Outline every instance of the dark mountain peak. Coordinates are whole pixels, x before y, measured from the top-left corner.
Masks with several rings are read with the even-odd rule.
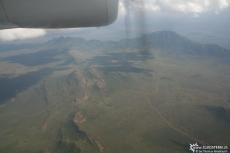
[[[182,37],[182,36],[173,31],[158,31],[154,32],[150,33],[152,34],[146,34],[148,35],[153,36],[157,36],[160,37],[158,36],[163,37],[169,37],[167,38],[174,37]]]
[[[123,47],[136,48],[148,48],[148,50],[155,49],[159,49],[163,52],[167,52],[171,54],[188,54],[198,56],[207,56],[226,57],[230,58],[230,50],[224,48],[217,45],[211,44],[202,44],[189,39],[175,32],[171,31],[156,31],[158,32],[153,32],[149,34],[142,35],[141,37],[127,40],[124,40],[122,44]],[[121,44],[121,40],[117,45]]]
[[[142,37],[146,37],[150,43],[153,43],[157,45],[158,44],[162,44],[171,46],[172,44],[175,45],[179,45],[184,44],[182,45],[189,44],[194,44],[194,42],[188,39],[187,38],[180,35],[175,32],[171,31],[156,31],[158,32],[154,32],[150,34],[148,34]]]

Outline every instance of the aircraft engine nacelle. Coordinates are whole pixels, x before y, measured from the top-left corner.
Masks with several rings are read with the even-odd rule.
[[[0,28],[24,27],[25,28],[59,28],[82,27],[93,27],[107,25],[111,23],[116,19],[118,11],[118,0],[0,0]]]

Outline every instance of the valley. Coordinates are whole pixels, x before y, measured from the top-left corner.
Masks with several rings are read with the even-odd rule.
[[[7,153],[141,153],[161,153],[166,152],[177,153],[188,152],[189,143],[229,145],[230,141],[230,92],[230,51],[215,45],[208,45],[196,43],[173,32],[162,31],[147,35],[148,50],[143,52],[142,46],[137,43],[139,38],[114,42],[107,42],[88,40],[77,38],[58,38],[48,41],[41,46],[36,45],[32,46],[24,44],[15,48],[4,46],[0,52],[0,153]],[[7,71],[8,66],[18,71]],[[8,51],[2,51],[5,47]]]

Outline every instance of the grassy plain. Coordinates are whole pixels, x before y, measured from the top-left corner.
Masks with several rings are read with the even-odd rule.
[[[39,50],[22,52],[12,51],[12,53],[0,52],[0,67],[14,67],[18,72],[0,69],[0,79],[7,83],[0,87],[2,91],[12,82],[16,82],[19,86],[13,86],[15,90],[9,90],[10,96],[1,96],[4,101],[0,103],[0,153],[6,153],[133,153],[179,153],[188,152],[189,143],[193,143],[222,145],[230,143],[230,83],[230,64],[220,57],[214,56],[203,56],[186,52],[182,53],[151,47],[148,54],[144,54],[133,48],[123,48],[110,43],[90,42],[95,45],[82,44],[83,40],[67,38],[62,38],[48,42]],[[44,70],[50,73],[36,73]],[[33,62],[31,58],[41,58]],[[24,84],[17,83],[25,79]],[[58,45],[52,48],[53,44]]]

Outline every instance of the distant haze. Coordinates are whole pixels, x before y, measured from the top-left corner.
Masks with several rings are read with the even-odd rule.
[[[145,4],[139,0],[135,0],[128,4],[131,9],[129,13],[130,17],[129,31],[130,33],[129,37],[134,37],[140,35],[140,31],[147,33],[155,31],[166,30],[175,31],[192,39],[199,42],[206,43],[213,43],[218,44],[222,46],[230,48],[230,31],[228,27],[230,27],[230,10],[229,6],[230,4],[230,0],[158,0],[145,0]],[[17,30],[15,33],[15,30],[0,31],[0,40],[5,41],[28,39],[44,36],[46,34],[46,38],[53,37],[65,36],[78,37],[82,37],[88,39],[113,40],[120,39],[127,37],[125,34],[125,23],[127,19],[127,10],[125,5],[124,1],[120,1],[119,10],[119,16],[116,22],[109,26],[97,28],[77,28],[71,29],[37,30],[31,29]],[[140,12],[144,13],[145,25],[145,30],[140,30],[140,21]]]
[[[221,45],[225,47],[230,47],[230,31],[228,27],[230,27],[230,15],[229,0],[198,0],[190,0],[186,1],[176,0],[151,1],[147,0],[146,4],[143,6],[145,11],[145,21],[146,23],[144,32],[147,33],[164,30],[176,31],[177,32],[196,41],[204,43],[215,43]],[[118,39],[122,39],[126,37],[125,32],[125,25],[127,12],[123,3],[120,3],[120,13],[118,19],[115,23],[111,25],[106,27],[94,28],[87,28],[59,30],[50,30],[48,33],[49,36],[60,36],[58,35],[77,37],[83,37],[87,39],[114,40]],[[131,34],[128,36],[133,37],[140,35],[140,22],[139,16],[140,10],[137,6],[138,2],[131,5],[130,18],[129,30]]]

